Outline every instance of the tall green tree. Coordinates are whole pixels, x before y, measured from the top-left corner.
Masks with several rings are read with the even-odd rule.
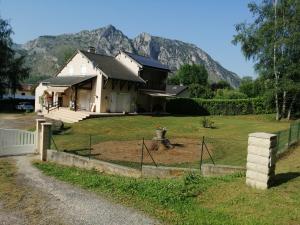
[[[13,32],[11,27],[7,20],[0,19],[0,96],[2,96],[7,88],[10,88],[14,95],[20,82],[24,79],[28,77],[29,73],[29,69],[24,66],[24,56],[18,56],[12,47],[13,43],[11,36]]]
[[[183,64],[174,76],[170,78],[170,82],[186,85],[194,84],[198,84],[203,86],[207,85],[208,81],[208,73],[206,69],[203,65],[199,64],[195,64],[189,65],[191,64],[185,64],[184,66]]]
[[[272,81],[268,83],[274,94],[276,113],[276,119],[278,120],[289,115],[286,111],[287,108],[292,110],[294,104],[297,99],[299,89],[297,89],[300,79],[300,9],[300,0],[263,0],[260,4],[252,3],[247,5],[254,18],[254,23],[243,23],[236,25],[236,29],[237,33],[234,37],[233,44],[241,44],[242,51],[247,59],[253,59],[255,62],[255,68],[260,75],[262,79]]]
[[[178,85],[180,84],[187,85],[189,88],[190,93],[190,97],[192,97],[211,98],[213,94],[208,86],[208,73],[206,69],[203,65],[197,64],[184,64],[186,65],[182,65],[175,75],[172,76],[168,81],[169,84],[174,84]]]

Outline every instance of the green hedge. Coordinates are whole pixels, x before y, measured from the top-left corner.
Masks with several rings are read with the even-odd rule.
[[[188,98],[176,98],[172,99],[167,99],[167,112],[174,114],[199,115],[235,115],[256,114],[260,114],[271,113],[274,111],[265,107],[265,102],[263,98],[239,99],[210,99]]]

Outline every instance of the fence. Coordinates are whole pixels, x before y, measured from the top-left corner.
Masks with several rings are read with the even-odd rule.
[[[289,147],[297,143],[300,139],[300,121],[298,121],[296,122],[291,124],[289,128],[290,129],[280,131],[276,133],[278,135],[277,144],[277,155],[279,155],[283,153],[289,149]]]
[[[139,169],[144,165],[176,167],[181,168],[200,169],[203,163],[221,164],[238,166],[242,166],[245,164],[247,144],[247,139],[240,140],[221,138],[203,137],[196,139],[181,138],[175,137],[171,137],[164,143],[150,139],[152,138],[145,139],[138,137],[134,140],[106,140],[104,136],[96,135],[80,134],[72,135],[65,134],[61,135],[54,135],[51,148],[81,156],[87,157],[91,159],[96,159],[129,167]]]
[[[33,153],[34,151],[36,140],[35,136],[35,132],[31,132],[23,130],[13,129],[0,129],[0,156],[3,155],[18,154]]]

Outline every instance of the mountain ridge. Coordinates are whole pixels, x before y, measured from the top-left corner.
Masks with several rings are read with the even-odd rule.
[[[77,49],[86,49],[90,46],[95,47],[98,53],[113,56],[122,50],[150,57],[159,61],[164,64],[168,65],[172,71],[176,71],[183,64],[188,63],[203,64],[209,72],[209,81],[216,82],[221,80],[225,80],[230,83],[233,87],[238,87],[240,82],[238,75],[224,68],[207,53],[194,44],[185,42],[178,40],[155,36],[145,32],[141,33],[132,39],[126,36],[123,32],[112,25],[107,26],[91,30],[83,30],[76,33],[66,33],[58,35],[44,35],[20,45],[16,43],[17,50],[26,55],[26,64],[32,68],[31,75],[44,76],[54,75],[57,70],[62,66],[65,61],[67,56]]]

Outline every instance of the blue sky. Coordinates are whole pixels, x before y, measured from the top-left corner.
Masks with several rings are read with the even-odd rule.
[[[94,29],[111,24],[122,31],[128,37],[133,38],[143,31],[154,35],[183,41],[195,44],[204,50],[225,67],[241,76],[252,76],[256,77],[253,67],[253,63],[245,60],[239,46],[232,45],[231,41],[235,32],[234,25],[241,22],[253,20],[246,6],[250,0],[0,0],[0,14],[2,18],[9,19],[15,33],[13,38],[16,43],[24,43],[41,35],[55,35],[65,33],[74,33],[84,29],[87,30]]]

